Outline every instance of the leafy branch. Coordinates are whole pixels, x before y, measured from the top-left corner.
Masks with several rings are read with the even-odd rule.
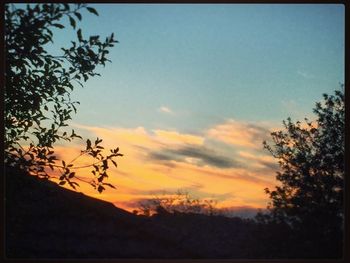
[[[74,82],[82,86],[90,77],[99,76],[95,69],[100,65],[105,66],[106,62],[111,62],[107,57],[110,48],[119,41],[114,39],[113,33],[103,41],[97,36],[84,37],[81,28],[77,27],[82,18],[81,10],[87,10],[90,14],[99,15],[95,9],[84,4],[45,4],[30,4],[23,8],[19,8],[13,4],[5,5],[5,57],[6,61],[5,98],[5,112],[4,116],[5,132],[5,163],[7,167],[16,166],[38,176],[45,178],[51,178],[55,169],[61,172],[59,178],[61,186],[67,183],[74,188],[77,184],[73,179],[78,177],[71,169],[93,168],[92,172],[93,178],[90,184],[100,192],[104,190],[104,185],[110,185],[103,181],[108,177],[107,172],[109,162],[116,166],[115,158],[121,156],[117,147],[109,155],[103,156],[100,150],[104,148],[98,144],[103,140],[97,139],[93,147],[90,140],[86,141],[86,149],[78,156],[68,163],[62,160],[62,165],[57,164],[59,158],[55,154],[55,146],[57,142],[64,141],[71,142],[75,138],[83,139],[73,130],[69,131],[65,130],[74,113],[76,113],[79,102],[71,100],[70,94],[74,89]],[[61,54],[50,54],[47,50],[47,44],[54,42],[52,28],[64,29],[66,27],[60,22],[64,18],[68,20],[71,27],[76,33],[76,40],[71,41],[71,47],[64,47],[60,49]],[[74,162],[83,155],[88,155],[97,160],[88,166],[74,166]]]

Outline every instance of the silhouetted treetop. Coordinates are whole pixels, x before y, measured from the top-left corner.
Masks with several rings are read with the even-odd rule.
[[[269,207],[270,214],[259,218],[273,220],[277,222],[284,222],[291,226],[301,242],[314,242],[313,248],[324,249],[341,249],[344,214],[343,204],[345,151],[345,104],[343,86],[341,90],[337,90],[334,95],[323,94],[323,101],[316,103],[314,111],[316,117],[313,122],[305,118],[305,122],[298,121],[294,123],[290,118],[283,122],[284,130],[271,133],[273,144],[264,143],[265,148],[278,160],[280,168],[276,177],[280,184],[273,190],[265,189],[271,200]],[[319,244],[324,241],[328,244]]]

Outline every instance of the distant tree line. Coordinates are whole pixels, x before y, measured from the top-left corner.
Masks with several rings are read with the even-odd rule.
[[[201,199],[192,197],[187,191],[178,190],[175,194],[165,194],[148,199],[140,201],[138,204],[139,208],[134,210],[135,214],[150,216],[156,214],[160,215],[164,214],[189,213],[211,215],[218,215],[221,211],[216,207],[217,201],[210,199]]]

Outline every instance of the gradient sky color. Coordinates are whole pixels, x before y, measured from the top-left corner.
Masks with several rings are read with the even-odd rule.
[[[83,187],[87,193],[112,202],[125,208],[132,207],[135,202],[161,192],[186,189],[199,198],[217,198],[223,206],[242,206],[265,207],[268,200],[262,189],[275,185],[276,163],[262,147],[261,141],[268,139],[269,132],[281,128],[281,121],[289,117],[300,120],[307,116],[312,117],[312,109],[315,102],[321,100],[322,93],[332,93],[344,80],[344,6],[339,4],[120,4],[93,4],[100,14],[97,18],[85,11],[80,25],[84,35],[97,35],[106,36],[113,32],[120,42],[109,52],[112,62],[99,70],[102,76],[89,80],[83,89],[77,88],[72,94],[74,99],[81,102],[78,113],[73,119],[72,125],[83,135],[103,137],[108,146],[119,146],[125,155],[120,161],[118,169],[113,170],[115,176],[110,180],[119,187],[117,191],[108,190],[100,196]],[[75,38],[74,32],[56,30],[53,51]],[[62,149],[61,154],[67,154],[67,149]]]

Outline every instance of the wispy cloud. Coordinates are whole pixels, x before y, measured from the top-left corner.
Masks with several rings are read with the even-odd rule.
[[[239,156],[243,158],[243,160],[249,161],[251,167],[255,167],[258,169],[269,169],[267,170],[277,171],[278,167],[277,160],[269,155],[261,155],[260,153],[254,152],[241,151],[237,154],[239,154]]]
[[[245,147],[249,148],[260,149],[262,148],[262,141],[263,141],[269,138],[270,130],[262,125],[246,122],[238,121],[231,119],[222,124],[217,125],[208,130],[207,135],[212,139],[218,140],[232,145]]]
[[[158,108],[158,111],[162,113],[170,114],[174,114],[174,113],[169,107],[165,106],[162,106]]]
[[[164,143],[167,144],[189,144],[202,145],[204,141],[204,137],[199,136],[197,135],[180,133],[176,131],[161,130],[157,129],[159,130],[153,130],[154,133],[159,141]]]

